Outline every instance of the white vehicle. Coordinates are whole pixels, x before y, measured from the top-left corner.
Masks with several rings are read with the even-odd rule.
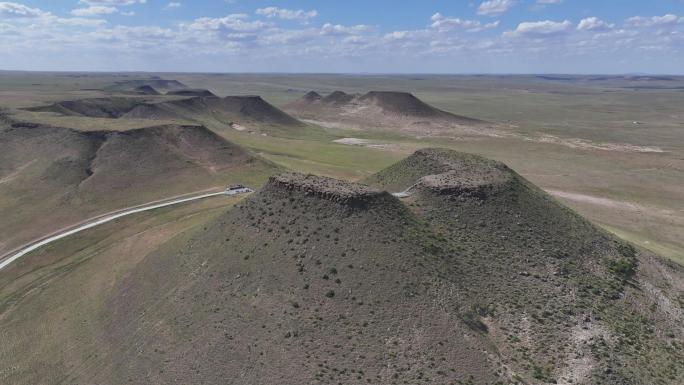
[[[235,195],[254,192],[253,191],[253,190],[249,188],[242,185],[234,185],[236,186],[231,186],[226,189],[224,193],[227,195]]]

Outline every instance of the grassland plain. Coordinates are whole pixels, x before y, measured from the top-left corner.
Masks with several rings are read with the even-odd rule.
[[[682,184],[684,177],[684,117],[680,107],[684,101],[683,79],[676,77],[657,79],[633,77],[548,76],[346,75],[221,74],[156,74],[165,79],[175,79],[192,88],[207,89],[220,96],[257,94],[279,108],[298,100],[312,89],[324,95],[337,89],[353,94],[376,90],[409,91],[427,103],[446,111],[488,121],[507,124],[510,128],[499,137],[459,135],[434,138],[420,138],[384,131],[349,130],[342,126],[324,129],[310,125],[307,129],[278,132],[267,138],[207,122],[207,126],[223,136],[247,147],[275,162],[297,170],[353,180],[362,179],[421,147],[438,146],[479,153],[505,162],[542,188],[563,193],[559,199],[600,225],[678,261],[684,261],[684,212],[684,194]],[[42,105],[68,99],[109,96],[111,83],[149,78],[152,74],[130,73],[120,74],[16,73],[0,72],[0,105],[15,108]],[[101,119],[94,124],[91,118],[57,116],[15,111],[21,118],[87,130],[94,125],[114,129],[138,128],[149,124],[143,120]],[[332,142],[344,138],[356,138],[368,141],[367,145],[352,147]],[[633,206],[631,210],[619,205],[620,201]],[[591,199],[568,199],[582,195]]]
[[[539,384],[677,384],[684,374],[681,368],[683,267],[640,252],[590,224],[501,163],[447,150],[423,150],[364,180],[372,186],[301,174],[285,174],[271,178],[264,188],[232,208],[213,209],[213,202],[201,202],[209,215],[186,216],[194,207],[169,209],[133,222],[126,220],[89,232],[78,242],[60,242],[42,252],[61,262],[37,267],[27,259],[0,274],[2,286],[0,322],[7,343],[2,345],[0,359],[9,368],[0,374],[5,381],[20,383],[283,383],[348,383]],[[415,184],[411,197],[403,203],[383,190],[402,190]],[[17,281],[4,278],[5,273],[23,277]]]

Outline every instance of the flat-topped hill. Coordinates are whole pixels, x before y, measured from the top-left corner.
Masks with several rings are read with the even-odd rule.
[[[137,87],[133,89],[133,93],[140,95],[150,95],[154,96],[161,95],[156,89],[149,85],[142,85],[144,86]]]
[[[427,134],[438,133],[471,127],[479,127],[486,122],[444,111],[434,107],[424,102],[410,93],[391,91],[371,91],[362,95],[351,95],[338,90],[322,97],[313,91],[289,105],[284,109],[295,116],[311,120],[320,120],[326,122],[335,122],[361,128],[380,128]]]
[[[365,185],[354,183],[346,182],[335,179],[323,177],[293,173],[278,175],[271,177],[265,187],[265,191],[275,193],[284,191],[288,193],[296,192],[309,196],[316,197],[352,206],[369,204],[373,201],[377,201],[383,199],[392,199],[390,195],[386,192],[382,192]]]
[[[147,86],[151,87],[157,90],[165,91],[178,90],[188,88],[188,86],[176,80],[170,79],[151,78],[149,79],[136,79],[118,81],[105,89],[111,91],[130,91],[140,87]]]
[[[178,90],[173,90],[166,93],[166,95],[175,96],[200,97],[217,97],[215,94],[208,90],[204,89],[182,89]]]
[[[433,107],[425,103],[410,93],[405,92],[371,91],[357,99],[361,102],[376,105],[386,112],[404,115],[424,117],[437,117],[444,113],[444,112]]]
[[[65,115],[115,119],[127,118],[163,120],[178,120],[195,121],[206,124],[217,124],[225,126],[230,126],[237,124],[251,128],[263,125],[282,127],[304,127],[303,123],[270,104],[258,96],[230,96],[219,98],[212,94],[208,96],[197,96],[196,94],[206,95],[208,91],[188,90],[171,91],[168,95],[183,96],[190,96],[189,98],[173,100],[155,98],[117,97],[86,99],[58,102],[51,105],[27,108],[27,110],[38,112],[51,112]]]
[[[58,127],[12,122],[0,130],[0,197],[4,202],[20,199],[36,203],[29,205],[0,205],[0,214],[4,219],[0,224],[0,231],[7,235],[0,244],[0,248],[17,246],[17,242],[28,241],[89,217],[112,210],[209,188],[217,188],[233,183],[265,182],[268,174],[277,170],[275,166],[202,126],[196,125],[163,125],[125,131],[81,131]]]
[[[350,95],[344,92],[340,91],[334,91],[329,94],[322,98],[321,97],[321,102],[326,104],[337,105],[343,105],[348,103],[354,100],[355,95]]]
[[[499,185],[510,181],[514,174],[506,165],[474,154],[461,153],[446,149],[429,148],[418,150],[409,157],[386,169],[370,177],[366,181],[371,184],[395,191],[402,191],[412,186],[421,186],[439,190],[459,187],[468,188],[474,188],[487,185]]]
[[[605,233],[560,204],[502,164],[477,156],[440,149],[423,150],[368,179],[372,186],[307,175],[289,173],[271,177],[266,185],[236,206],[147,253],[125,271],[101,272],[104,283],[88,294],[106,306],[87,306],[87,297],[59,302],[98,266],[97,258],[56,279],[64,286],[22,296],[0,318],[5,344],[0,359],[14,366],[28,365],[37,369],[24,375],[0,374],[11,383],[41,383],[44,378],[71,376],[85,383],[120,383],[144,377],[146,383],[222,383],[240,373],[239,382],[258,384],[416,383],[475,384],[678,384],[684,374],[682,349],[684,316],[677,308],[684,286],[684,269],[647,255]],[[413,185],[420,186],[407,198],[400,200],[388,193]],[[465,194],[452,186],[468,189],[499,186],[487,194]],[[37,330],[51,337],[27,340],[20,337]],[[28,317],[28,309],[42,308],[44,318]],[[99,353],[85,357],[61,353],[92,350]],[[133,345],[145,358],[128,353]]]

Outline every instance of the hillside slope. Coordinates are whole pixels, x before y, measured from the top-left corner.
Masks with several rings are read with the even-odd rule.
[[[367,180],[375,187],[308,175],[287,174],[271,177],[264,188],[210,222],[177,237],[143,257],[126,271],[104,280],[110,284],[68,303],[62,299],[99,261],[85,261],[42,283],[53,289],[24,295],[7,289],[0,291],[0,325],[8,341],[0,348],[0,360],[15,368],[0,379],[14,383],[41,383],[56,378],[74,384],[141,382],[151,384],[180,383],[303,384],[371,383],[522,384],[679,384],[682,377],[682,311],[684,273],[681,268],[638,252],[601,231],[548,196],[502,164],[474,156],[443,150],[423,150]],[[410,187],[410,197],[402,201],[386,192]],[[33,352],[21,361],[16,352]],[[39,321],[29,314],[44,314]]]
[[[222,98],[217,97],[206,90],[184,89],[167,93],[173,96],[191,96],[183,99],[157,99],[115,97],[107,98],[86,99],[58,102],[51,105],[28,108],[29,111],[42,112],[52,112],[65,115],[115,119],[124,118],[163,120],[180,120],[197,122],[210,127],[233,128],[241,130],[260,131],[264,130],[268,132],[281,130],[285,132],[289,129],[300,129],[306,127],[303,123],[270,104],[258,96],[229,96]]]
[[[378,128],[414,134],[442,134],[452,132],[471,132],[486,131],[487,123],[482,121],[454,114],[440,110],[422,101],[410,93],[390,91],[371,91],[362,95],[352,95],[339,91],[335,91],[323,97],[313,91],[306,94],[303,98],[288,105],[285,110],[297,118],[327,122],[332,122],[349,126],[369,129]]]
[[[158,199],[224,185],[232,182],[249,183],[262,183],[275,167],[201,126],[181,125],[166,125],[126,131],[98,131],[82,132],[64,128],[7,122],[0,126],[0,212],[3,219],[0,232],[9,236],[3,237],[0,251],[6,251],[21,242],[33,239],[96,214]]]

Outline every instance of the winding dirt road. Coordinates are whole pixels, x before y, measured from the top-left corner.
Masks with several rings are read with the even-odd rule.
[[[43,246],[77,233],[129,215],[197,200],[223,195],[230,196],[248,193],[253,191],[245,187],[239,189],[208,193],[193,196],[162,201],[157,201],[142,205],[138,205],[117,211],[113,213],[102,215],[80,223],[76,225],[32,242],[10,252],[0,257],[0,270],[6,267],[13,262],[27,254]]]

